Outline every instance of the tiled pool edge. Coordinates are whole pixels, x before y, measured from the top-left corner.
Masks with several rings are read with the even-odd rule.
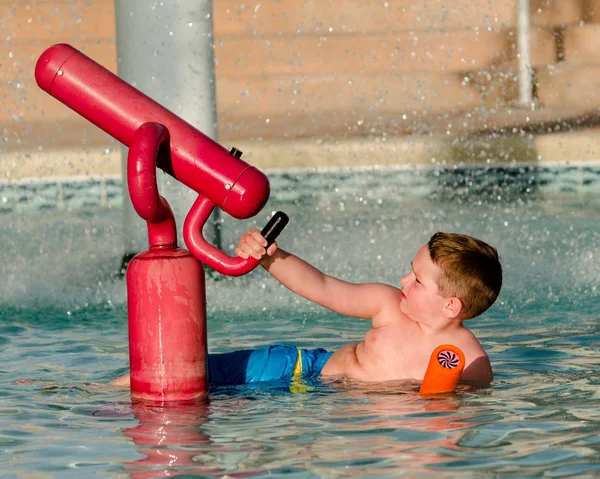
[[[528,193],[555,193],[600,194],[600,162],[587,161],[547,165],[515,164],[452,166],[410,166],[406,165],[365,167],[265,169],[271,181],[272,198],[291,199],[318,195],[323,197],[348,194],[361,191],[366,187],[375,195],[386,196],[428,197],[432,195],[459,196],[471,193],[481,194]],[[83,210],[123,208],[123,184],[121,176],[112,176],[42,178],[0,183],[0,213],[52,210]]]

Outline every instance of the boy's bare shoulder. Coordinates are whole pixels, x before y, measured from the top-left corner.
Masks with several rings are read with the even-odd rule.
[[[476,358],[465,367],[461,376],[461,382],[471,384],[480,387],[487,387],[492,382],[494,378],[491,364],[487,355],[483,355]]]
[[[462,341],[456,346],[460,347],[465,355],[466,365],[461,377],[461,381],[483,386],[487,386],[493,379],[493,372],[489,358],[482,345],[472,332],[465,328],[465,334]]]

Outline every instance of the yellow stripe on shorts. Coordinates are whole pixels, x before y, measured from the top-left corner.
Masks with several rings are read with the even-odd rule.
[[[302,375],[302,353],[300,349],[298,349],[298,355],[297,360],[294,366],[293,373],[293,377],[296,378],[300,378]]]
[[[296,393],[305,393],[313,390],[314,388],[312,386],[308,386],[305,381],[302,377],[302,353],[300,349],[298,349],[298,357],[293,369],[293,374],[291,379],[291,383],[289,388],[291,392]]]

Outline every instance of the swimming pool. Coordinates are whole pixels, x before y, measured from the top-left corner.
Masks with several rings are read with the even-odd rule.
[[[215,389],[206,404],[175,408],[148,407],[131,403],[128,394],[100,385],[127,371],[125,282],[115,275],[123,251],[119,182],[3,186],[2,245],[0,406],[0,466],[7,477],[161,477],[180,474],[195,477],[596,477],[600,474],[599,347],[600,166],[563,167],[515,166],[458,168],[409,168],[319,172],[270,172],[273,191],[268,207],[255,219],[260,227],[273,210],[287,211],[291,221],[278,242],[330,273],[355,281],[383,281],[397,284],[417,249],[436,231],[460,231],[480,237],[499,248],[504,269],[504,287],[496,306],[470,324],[489,353],[496,376],[493,387],[477,391],[462,390],[454,396],[435,401],[415,396],[416,384],[363,385],[347,382],[314,384],[312,391],[292,393],[283,385]],[[295,296],[259,270],[239,279],[208,275],[209,350],[216,352],[286,341],[300,346],[333,348],[360,339],[368,324],[329,313]],[[222,235],[227,249],[254,222],[223,218]],[[22,378],[35,379],[34,383],[14,384]]]

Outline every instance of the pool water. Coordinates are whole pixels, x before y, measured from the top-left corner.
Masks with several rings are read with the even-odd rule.
[[[598,477],[600,473],[600,325],[600,231],[600,168],[551,170],[514,168],[460,170],[384,170],[271,173],[273,192],[267,208],[254,220],[222,219],[223,247],[229,252],[244,229],[263,226],[273,210],[287,211],[291,221],[278,240],[282,247],[300,255],[327,272],[352,281],[380,281],[395,284],[409,269],[414,253],[436,231],[459,231],[479,237],[498,247],[504,270],[504,286],[498,302],[484,315],[468,323],[490,355],[496,378],[491,388],[479,390],[460,389],[454,396],[426,400],[417,395],[418,383],[365,384],[348,381],[319,382],[302,392],[292,392],[284,383],[214,389],[206,403],[171,406],[132,404],[128,393],[104,385],[128,370],[125,280],[116,275],[123,251],[121,212],[118,206],[84,203],[78,207],[17,208],[2,213],[2,280],[0,287],[0,468],[3,477],[253,477],[321,478],[374,477]],[[332,314],[293,295],[260,269],[244,277],[232,279],[209,273],[207,280],[209,351],[218,352],[285,342],[308,348],[333,348],[363,338],[368,322]]]

